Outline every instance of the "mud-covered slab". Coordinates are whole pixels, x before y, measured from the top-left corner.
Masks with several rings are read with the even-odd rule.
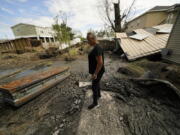
[[[2,92],[4,101],[9,103],[17,107],[27,102],[36,97],[47,90],[55,85],[60,82],[67,78],[70,74],[68,71],[69,69],[69,67],[59,67],[55,68],[52,68],[47,70],[43,72],[38,73],[23,77],[21,79],[12,81],[12,82],[5,84],[0,86],[0,92]]]
[[[115,93],[107,92],[104,91],[103,90],[101,99],[99,101],[100,106],[91,110],[88,110],[88,105],[92,103],[92,97],[91,99],[92,93],[90,89],[86,94],[85,100],[81,114],[77,135],[124,135],[123,127],[122,126],[121,122],[121,118],[119,117],[118,106],[114,98]]]
[[[25,88],[23,87],[28,87],[28,86],[38,82],[46,79],[50,77],[60,73],[68,70],[70,68],[68,67],[61,67],[57,68],[53,68],[43,72],[37,73],[31,74],[33,75],[26,76],[18,80],[15,80],[11,82],[0,86],[0,90],[3,89],[1,90],[6,90],[10,92],[11,93],[13,93],[20,89]]]
[[[51,68],[53,67],[48,63],[39,63],[37,64],[32,66],[30,65],[20,67],[22,68],[4,69],[0,70],[0,75],[1,73],[0,78],[1,78],[0,81],[0,85],[8,84],[9,83],[15,80],[18,80],[27,76],[28,76],[39,73],[46,71]],[[7,73],[4,75],[2,75],[2,71],[3,72]]]

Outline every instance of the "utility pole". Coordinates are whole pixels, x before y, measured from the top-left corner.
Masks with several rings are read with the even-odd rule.
[[[115,24],[115,32],[121,32],[121,21],[120,8],[120,0],[117,2],[119,3],[114,3],[114,8],[115,18],[115,22],[114,20]]]

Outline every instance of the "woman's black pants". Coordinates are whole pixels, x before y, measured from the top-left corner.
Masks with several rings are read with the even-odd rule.
[[[100,87],[100,82],[102,77],[104,73],[105,72],[101,72],[97,75],[97,79],[93,80],[92,79],[92,84],[93,98],[93,104],[98,104],[98,98],[102,97],[101,96]]]

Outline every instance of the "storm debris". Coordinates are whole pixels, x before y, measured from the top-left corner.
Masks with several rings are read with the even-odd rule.
[[[162,135],[170,134],[177,135],[180,131],[180,123],[179,115],[180,113],[180,98],[178,94],[170,87],[162,83],[158,83],[155,85],[151,85],[149,86],[145,85],[143,86],[133,82],[129,80],[117,79],[110,80],[110,83],[104,87],[105,90],[112,91],[118,94],[115,96],[117,97],[119,104],[119,112],[125,115],[123,116],[124,126],[124,133],[127,134],[139,135],[140,134],[164,134]]]

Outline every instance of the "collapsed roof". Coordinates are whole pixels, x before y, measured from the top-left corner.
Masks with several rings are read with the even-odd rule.
[[[161,52],[162,49],[165,48],[169,37],[169,33],[170,33],[172,28],[172,24],[165,24],[161,25],[155,26],[153,28],[157,29],[157,33],[153,34],[149,32],[144,29],[137,29],[133,31],[136,34],[129,36],[125,33],[116,33],[116,38],[120,40],[119,41],[120,46],[124,52],[129,61],[132,61],[141,57],[147,56],[153,54],[160,52]]]

